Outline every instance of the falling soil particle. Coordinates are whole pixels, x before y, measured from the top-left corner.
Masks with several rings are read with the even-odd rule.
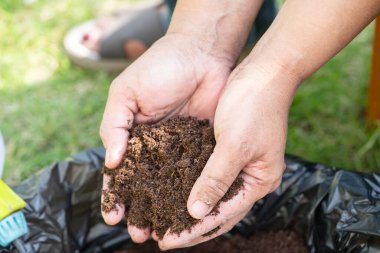
[[[215,142],[213,130],[208,121],[201,121],[191,117],[186,118],[176,117],[163,123],[152,125],[138,125],[131,130],[127,151],[122,162],[117,169],[104,169],[104,173],[110,176],[108,190],[103,190],[103,199],[102,210],[107,213],[115,209],[116,205],[121,204],[125,206],[125,216],[129,224],[141,228],[149,227],[156,232],[157,236],[161,239],[169,228],[171,233],[178,234],[185,230],[189,230],[200,221],[191,217],[187,210],[187,199],[196,180],[200,175],[215,146]],[[238,177],[220,202],[226,201],[235,196],[243,184],[242,178]],[[212,216],[218,213],[219,202],[212,212]]]

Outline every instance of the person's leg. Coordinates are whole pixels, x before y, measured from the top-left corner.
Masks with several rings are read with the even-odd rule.
[[[151,40],[147,45],[146,41],[141,39],[139,35],[149,33],[149,22],[138,22],[139,26],[134,26],[130,29],[126,26],[121,25],[119,31],[115,33],[119,36],[110,36],[102,37],[114,24],[122,23],[124,19],[123,15],[116,15],[100,19],[94,27],[85,33],[82,40],[82,44],[93,51],[99,52],[102,57],[109,58],[121,58],[125,57],[133,60],[140,56],[152,44]],[[252,30],[248,37],[246,45],[248,47],[258,40],[271,24],[276,15],[276,11],[275,0],[264,0],[263,4],[252,27]],[[164,5],[161,5],[158,9],[160,14],[158,20],[161,20],[162,27],[157,30],[162,30],[162,36],[166,31],[176,4],[176,0],[164,0]],[[122,48],[113,46],[115,43],[120,45],[120,37],[123,37],[125,33],[129,34],[127,39],[122,43]],[[136,32],[136,37],[131,36],[130,33]],[[147,23],[147,29],[144,28],[144,23]],[[141,28],[141,32],[135,31]],[[157,40],[159,37],[152,36]],[[154,22],[155,25],[158,22]],[[129,23],[125,25],[130,25]]]
[[[132,22],[130,19],[125,19],[126,15],[131,15],[126,11],[122,12],[98,19],[95,25],[83,35],[82,44],[91,50],[98,52],[102,57],[109,58],[121,58],[125,57],[132,60],[137,58],[146,51],[149,46],[153,43],[152,38],[156,40],[160,38],[160,36],[156,37],[156,33],[160,33],[161,37],[167,30],[175,4],[175,1],[165,0],[163,3],[145,11],[150,13],[139,14],[139,18]],[[124,37],[126,37],[125,41],[120,42]],[[153,25],[151,20],[155,20]],[[122,47],[118,46],[121,42]],[[117,30],[113,28],[117,26]],[[133,36],[134,33],[136,37]]]
[[[176,4],[176,0],[165,0],[166,5],[168,6],[171,14],[175,11],[174,10]]]
[[[145,52],[147,48],[144,44],[137,40],[134,40],[124,43],[124,50],[126,55],[131,58],[134,59],[138,58],[141,54]],[[176,4],[176,0],[164,0],[165,3],[169,10],[169,11],[166,15],[162,16],[163,20],[162,21],[165,32],[166,33],[168,27]]]
[[[255,21],[254,26],[256,30],[256,35],[259,39],[262,36],[272,23],[276,16],[277,12],[275,0],[265,0],[259,12]]]
[[[247,40],[247,46],[250,46],[262,36],[272,23],[277,13],[277,9],[275,0],[264,0],[262,7],[261,7],[253,25],[250,33]]]
[[[128,40],[123,46],[125,53],[129,58],[134,59],[138,58],[141,54],[145,52],[147,48],[141,41],[137,40]],[[168,7],[169,11],[167,14],[162,16],[163,18],[162,22],[165,30],[165,33],[169,25],[176,4],[176,0],[164,0],[165,5]]]
[[[269,27],[273,21],[277,13],[277,10],[275,0],[264,0],[262,7],[260,9],[247,40],[246,46],[250,46],[262,36]],[[176,4],[176,0],[165,0],[166,5],[169,7],[169,14],[167,20],[167,24],[169,24],[170,20]]]

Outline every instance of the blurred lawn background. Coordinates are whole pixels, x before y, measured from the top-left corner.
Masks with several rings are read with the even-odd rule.
[[[83,70],[71,64],[63,52],[62,45],[63,36],[68,29],[81,22],[125,6],[126,0],[83,0],[79,1],[69,0],[58,1],[40,0],[1,0],[0,5],[0,128],[6,141],[7,159],[4,178],[9,183],[14,184],[41,168],[57,160],[63,159],[73,153],[84,149],[101,145],[98,130],[107,96],[108,86],[116,75],[99,71]],[[351,44],[306,82],[300,89],[295,99],[290,113],[287,152],[314,161],[325,163],[329,165],[363,171],[380,171],[380,125],[369,131],[365,123],[365,112],[372,42],[373,24],[362,32]]]

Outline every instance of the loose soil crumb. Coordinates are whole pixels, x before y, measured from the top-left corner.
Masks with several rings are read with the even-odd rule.
[[[308,250],[303,239],[299,235],[292,231],[284,230],[285,231],[271,232],[261,232],[255,234],[248,239],[240,235],[233,235],[231,238],[219,237],[209,241],[192,247],[167,251],[171,253],[200,253],[198,252],[207,253],[308,253]],[[113,252],[115,253],[157,253],[161,252],[154,241],[149,241],[140,245],[136,245],[130,248],[122,249]]]
[[[186,204],[191,190],[196,180],[199,176],[212,152],[215,145],[213,130],[208,121],[201,121],[194,118],[183,118],[177,117],[160,124],[150,125],[138,125],[131,130],[128,148],[123,161],[116,170],[104,169],[104,173],[111,176],[107,191],[103,191],[103,198],[102,211],[109,212],[115,209],[116,204],[122,204],[126,207],[125,216],[129,223],[139,228],[150,227],[155,230],[158,237],[162,239],[166,231],[170,228],[171,233],[178,233],[189,229],[199,221],[189,215]],[[237,194],[242,185],[242,180],[239,176],[221,201],[227,201]],[[213,216],[218,213],[218,204],[212,212]]]

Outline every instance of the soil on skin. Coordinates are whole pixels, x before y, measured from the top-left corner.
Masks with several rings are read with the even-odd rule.
[[[122,162],[117,169],[112,170],[105,168],[104,173],[111,176],[107,191],[103,191],[103,198],[102,211],[109,212],[114,209],[117,204],[125,205],[125,216],[129,224],[142,228],[151,227],[161,240],[166,232],[170,227],[170,232],[178,234],[185,230],[190,230],[198,221],[190,216],[187,210],[187,199],[196,180],[199,176],[212,152],[215,144],[213,129],[207,121],[200,121],[194,118],[183,118],[177,117],[160,124],[150,125],[138,125],[131,130],[127,151]],[[221,201],[226,201],[235,196],[243,184],[242,180],[239,176]],[[212,210],[214,215],[218,213],[218,205]]]
[[[201,244],[191,247],[166,251],[172,253],[200,253],[198,252],[207,253],[308,253],[308,250],[303,239],[299,235],[292,231],[279,231],[277,232],[263,232],[255,234],[248,239],[240,235],[233,235],[232,237],[228,238],[222,236]],[[157,253],[161,252],[155,242],[150,240],[148,242],[128,248],[116,250],[114,253]]]

